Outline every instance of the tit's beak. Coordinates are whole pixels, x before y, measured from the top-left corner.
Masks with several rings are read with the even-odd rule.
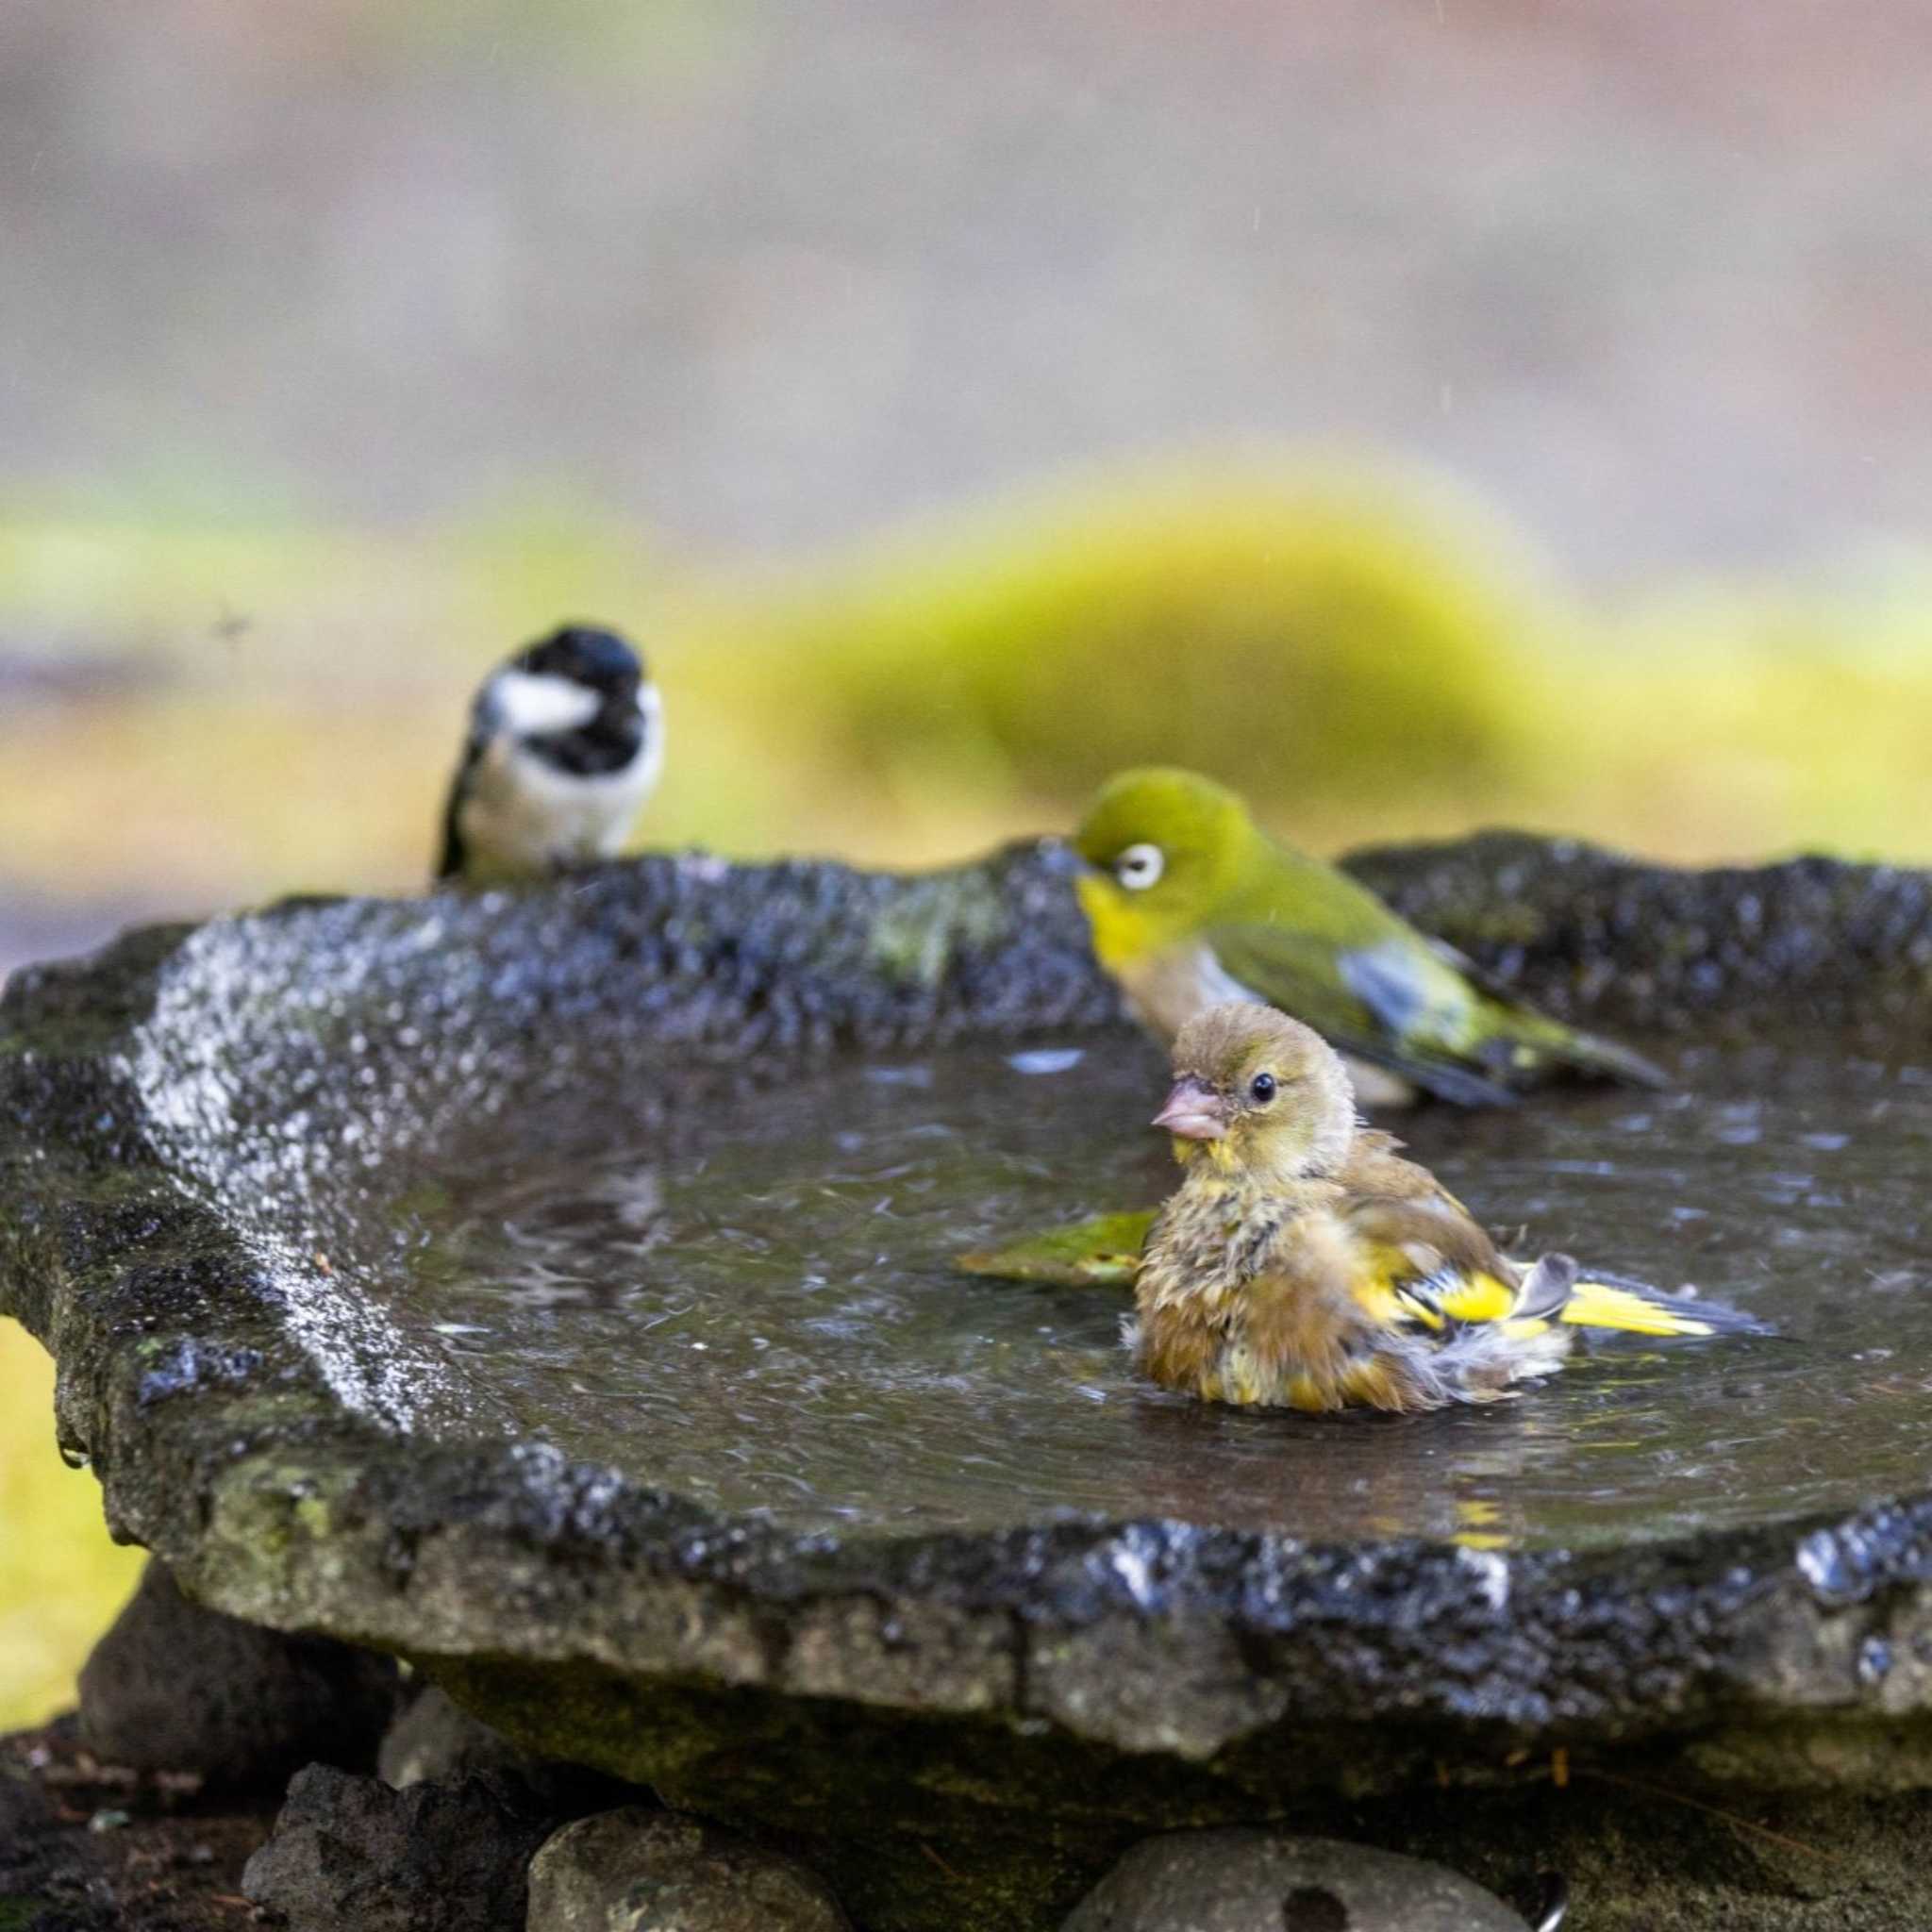
[[[1177,1137],[1196,1141],[1208,1141],[1222,1138],[1227,1130],[1227,1106],[1207,1082],[1191,1074],[1178,1080],[1151,1124]]]

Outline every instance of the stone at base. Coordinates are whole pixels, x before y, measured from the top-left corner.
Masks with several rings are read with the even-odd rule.
[[[377,1775],[399,1790],[431,1782],[447,1783],[485,1773],[497,1774],[529,1812],[559,1821],[631,1805],[661,1810],[650,1791],[586,1767],[525,1752],[496,1729],[468,1713],[437,1686],[426,1687],[391,1724],[377,1752]]]
[[[381,1742],[376,1762],[379,1776],[399,1789],[425,1782],[447,1780],[492,1770],[526,1773],[542,1762],[526,1754],[491,1726],[467,1713],[433,1684],[424,1690],[393,1722]]]
[[[851,1932],[844,1913],[823,1883],[799,1864],[696,1821],[634,1807],[604,1813],[568,1825],[545,1842],[530,1868],[527,1932]]]
[[[1130,1851],[1065,1922],[1064,1932],[1526,1932],[1525,1921],[1488,1892],[1443,1867],[1363,1846],[1256,1829],[1231,1828],[1178,1833],[1151,1840]]]
[[[551,1821],[529,1810],[520,1785],[491,1773],[447,1784],[417,1784],[401,1792],[376,1778],[353,1776],[318,1764],[296,1774],[271,1840],[249,1859],[242,1877],[245,1896],[282,1914],[294,1932],[523,1932],[528,1863]]]
[[[367,1768],[396,1704],[398,1675],[394,1661],[327,1639],[291,1638],[199,1607],[182,1594],[166,1566],[151,1558],[134,1595],[94,1649],[79,1676],[81,1729],[86,1745],[101,1761],[140,1770],[193,1773],[215,1784],[278,1781],[302,1765],[318,1758],[355,1769]]]

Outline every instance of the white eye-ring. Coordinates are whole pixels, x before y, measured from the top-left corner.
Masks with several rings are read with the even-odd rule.
[[[1165,858],[1162,849],[1154,843],[1142,842],[1129,846],[1120,853],[1114,863],[1115,875],[1122,886],[1132,891],[1144,891],[1155,885],[1164,874]]]

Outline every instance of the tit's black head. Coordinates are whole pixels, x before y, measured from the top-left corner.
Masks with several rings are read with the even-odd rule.
[[[642,661],[634,647],[615,632],[587,625],[568,625],[526,647],[514,661],[514,669],[529,675],[562,677],[593,691],[608,703],[627,705],[635,701],[644,675]]]
[[[655,702],[640,655],[617,633],[587,625],[567,625],[525,648],[484,687],[478,700],[474,734],[482,742],[506,730],[528,756],[566,775],[596,777],[623,770],[645,753],[655,720]]]

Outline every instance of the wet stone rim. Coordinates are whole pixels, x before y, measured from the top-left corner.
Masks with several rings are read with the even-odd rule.
[[[460,1115],[568,1080],[593,1056],[819,1053],[1119,1024],[1114,998],[1091,963],[1058,850],[1024,845],[954,872],[904,879],[810,863],[737,869],[701,858],[639,860],[525,894],[308,903],[127,938],[92,962],[21,974],[0,1004],[0,1301],[56,1353],[62,1444],[95,1464],[114,1530],[160,1553],[202,1597],[232,1614],[488,1671],[495,1660],[1014,1722],[1094,1743],[1204,1760],[1245,1741],[1374,1723],[1394,1781],[1463,1746],[1730,1734],[1797,1721],[1855,1730],[1932,1712],[1932,1496],[1748,1532],[1592,1555],[1481,1553],[1410,1542],[1331,1548],[1167,1523],[1072,1523],[994,1536],[834,1541],[729,1520],[508,1433],[434,1361],[342,1306],[311,1257],[264,1235],[241,1203],[296,1207]],[[1500,836],[1359,861],[1408,911],[1557,1010],[1657,1028],[1915,1019],[1932,1008],[1932,883],[1923,874],[1806,860],[1756,873],[1668,873],[1567,845]]]

